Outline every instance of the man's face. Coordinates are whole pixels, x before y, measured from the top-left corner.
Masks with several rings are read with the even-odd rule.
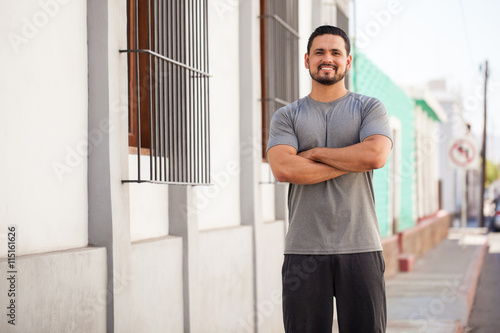
[[[345,43],[342,37],[336,35],[327,34],[318,36],[313,41],[309,53],[305,55],[305,66],[309,71],[312,79],[321,84],[328,85],[332,85],[340,81],[345,77],[346,71],[350,69],[352,57],[351,55],[347,56],[347,52],[345,47]]]

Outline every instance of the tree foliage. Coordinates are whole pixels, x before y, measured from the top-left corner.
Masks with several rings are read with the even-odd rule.
[[[499,178],[499,165],[495,164],[495,163],[489,160],[486,160],[486,169],[485,186],[488,186],[493,182]]]

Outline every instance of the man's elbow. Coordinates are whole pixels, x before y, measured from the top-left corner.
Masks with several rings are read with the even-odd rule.
[[[369,165],[371,170],[379,169],[385,166],[385,165],[387,161],[387,157],[378,155],[379,156],[375,156],[370,160]]]
[[[385,166],[387,162],[392,146],[392,142],[387,137],[379,136],[369,137],[365,142],[369,145],[369,152],[365,156],[366,159],[365,162],[368,168],[372,170],[381,168]]]
[[[293,172],[293,168],[288,165],[285,163],[281,163],[277,164],[271,164],[271,169],[274,176],[277,181],[282,182],[289,182],[289,183],[293,182],[294,178]]]
[[[273,170],[274,177],[280,182],[291,182],[291,175],[285,170]]]

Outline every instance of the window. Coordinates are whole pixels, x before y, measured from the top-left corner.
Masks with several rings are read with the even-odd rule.
[[[137,177],[123,182],[147,182],[201,184],[210,183],[209,126],[209,105],[208,94],[209,90],[207,26],[207,0],[128,0],[127,7],[128,25],[127,29],[128,41],[127,50],[120,50],[128,54],[129,126],[129,145],[137,158]],[[148,176],[144,177],[145,168],[149,169]]]
[[[261,0],[261,69],[262,91],[262,132],[263,158],[266,159],[266,149],[269,131],[269,127],[272,116],[276,110],[298,99],[299,95],[298,91],[299,87],[298,76],[298,0]]]

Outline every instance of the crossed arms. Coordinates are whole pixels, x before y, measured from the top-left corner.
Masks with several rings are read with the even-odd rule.
[[[362,142],[357,144],[342,148],[313,148],[309,150],[298,153],[294,147],[287,145],[277,145],[270,148],[267,153],[269,162],[274,175],[278,181],[302,185],[314,184],[338,177],[347,173],[353,173],[364,172],[383,167],[387,160],[392,146],[392,142],[388,137],[381,135],[371,135]]]

